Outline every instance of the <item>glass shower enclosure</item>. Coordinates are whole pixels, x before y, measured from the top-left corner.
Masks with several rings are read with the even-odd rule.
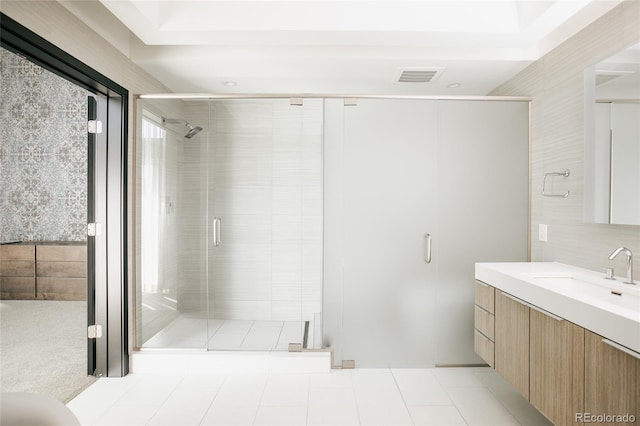
[[[139,99],[137,105],[135,224],[136,284],[135,297],[136,347],[142,350],[165,348],[174,349],[287,351],[290,345],[315,349],[321,346],[323,221],[322,156],[323,100],[306,98],[301,106],[287,99],[168,99]]]

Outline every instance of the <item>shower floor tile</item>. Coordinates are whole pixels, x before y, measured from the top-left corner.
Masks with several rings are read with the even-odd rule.
[[[142,348],[206,348],[214,350],[250,350],[287,351],[290,343],[303,343],[304,333],[304,322],[296,321],[258,321],[228,320],[196,318],[192,315],[185,314],[177,318],[145,343]]]

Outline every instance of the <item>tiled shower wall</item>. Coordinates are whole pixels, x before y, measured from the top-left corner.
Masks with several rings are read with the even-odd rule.
[[[187,120],[206,129],[193,139],[184,139],[184,174],[185,290],[193,306],[202,306],[196,297],[204,295],[202,247],[209,247],[209,267],[206,272],[210,285],[208,293],[210,316],[222,319],[261,320],[312,320],[322,309],[322,131],[323,107],[322,100],[305,100],[304,106],[291,106],[287,100],[253,100],[213,101],[208,105],[198,102],[186,103]],[[222,220],[222,244],[215,248],[203,233],[211,233],[211,219],[217,215]]]
[[[626,266],[624,256],[620,256],[614,261],[608,261],[607,257],[617,246],[626,246],[634,252],[634,268],[640,271],[640,226],[583,223],[584,141],[584,72],[586,68],[640,41],[640,2],[634,0],[624,2],[533,64],[509,81],[494,90],[490,95],[520,95],[532,97],[531,127],[532,141],[531,236],[531,256],[533,261],[557,261],[599,271],[606,267],[614,267],[617,275],[624,275]],[[571,173],[562,189],[569,189],[571,194],[568,198],[548,198],[541,195],[542,180],[544,173],[569,169]],[[538,241],[538,224],[548,224],[548,242]]]
[[[0,49],[0,77],[2,94],[0,104],[0,242],[15,241],[86,241],[87,181],[87,91],[5,49]]]

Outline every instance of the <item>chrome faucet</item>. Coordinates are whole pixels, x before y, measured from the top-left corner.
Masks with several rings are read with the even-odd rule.
[[[623,283],[630,284],[635,284],[633,278],[633,273],[632,254],[631,250],[625,247],[619,247],[610,254],[608,258],[609,260],[613,260],[618,254],[622,253],[627,256],[627,280]]]

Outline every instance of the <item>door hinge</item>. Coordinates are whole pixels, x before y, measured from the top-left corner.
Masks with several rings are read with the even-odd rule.
[[[102,133],[102,122],[97,120],[89,120],[87,124],[87,129],[88,133],[93,134],[98,134]]]
[[[88,223],[87,226],[87,236],[93,237],[101,235],[101,225],[98,223]]]
[[[90,339],[102,338],[102,327],[103,326],[95,324],[97,325],[92,325],[88,326],[87,331],[87,337]]]
[[[358,102],[358,99],[356,98],[344,98],[344,106],[357,106]]]

